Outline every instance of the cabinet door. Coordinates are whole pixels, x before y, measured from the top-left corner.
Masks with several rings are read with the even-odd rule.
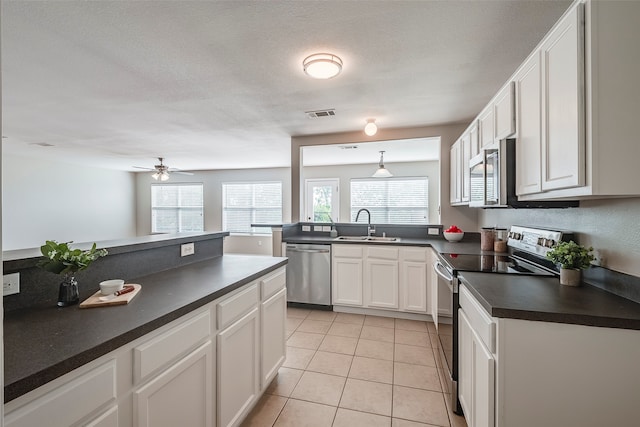
[[[470,323],[463,310],[458,310],[458,347],[459,351],[458,364],[458,385],[459,399],[467,421],[468,425],[472,427],[473,413],[473,374],[472,370],[473,362],[473,334]]]
[[[460,144],[458,140],[457,142],[452,145],[450,152],[450,204],[456,204],[461,202],[461,182],[459,174],[460,174]]]
[[[495,141],[494,126],[494,110],[492,105],[487,108],[480,114],[478,118],[479,134],[479,145],[480,149],[485,148],[490,145]]]
[[[585,171],[584,82],[584,40],[583,5],[579,5],[560,21],[541,48],[542,57],[543,95],[544,117],[543,123],[542,168],[542,189],[546,191],[585,185]]]
[[[217,364],[218,380],[217,396],[218,420],[218,426],[223,427],[236,426],[246,414],[258,395],[259,371],[259,325],[258,308],[256,307],[243,317],[218,334],[217,340],[218,350]],[[173,425],[189,425],[186,423],[179,423]]]
[[[342,305],[363,306],[363,282],[362,278],[363,264],[362,259],[352,258],[346,258],[334,257],[332,265],[332,303],[335,305]]]
[[[262,342],[261,363],[261,389],[265,388],[277,374],[279,368],[284,361],[286,353],[286,289],[283,289],[262,304],[261,311],[261,338]]]
[[[181,425],[196,426],[211,426],[213,421],[212,414],[213,393],[212,389],[213,367],[213,356],[212,343],[209,341],[173,365],[134,393],[134,409],[136,413],[137,426],[160,427],[164,426],[169,427]]]
[[[541,81],[540,54],[536,53],[529,58],[514,77],[516,92],[516,114],[517,134],[516,157],[516,195],[532,194],[541,192],[541,126],[542,111],[541,106]]]
[[[478,154],[479,154],[479,135],[477,121],[474,121],[472,125],[470,126],[468,131],[469,135],[470,143],[470,158],[472,158]]]
[[[467,133],[461,137],[460,153],[461,163],[460,162],[461,170],[459,174],[458,174],[461,181],[460,187],[461,195],[461,202],[469,202],[470,196],[470,171],[469,166],[471,154],[471,135]]]
[[[472,392],[473,400],[472,404],[473,418],[471,426],[478,427],[494,427],[495,423],[495,359],[476,334],[473,335],[472,360],[473,388]]]
[[[399,308],[399,295],[398,280],[399,276],[398,267],[398,261],[377,259],[367,259],[365,263],[366,278],[365,281],[365,306],[370,307],[375,307],[397,309]]]
[[[118,407],[114,406],[109,409],[96,418],[92,421],[85,425],[85,427],[118,427]]]
[[[497,95],[494,102],[495,136],[496,141],[506,138],[514,134],[515,130],[514,101],[514,89],[513,82],[509,82]]]
[[[424,262],[406,261],[402,261],[400,273],[400,285],[402,297],[401,306],[401,310],[428,313],[427,281],[427,268],[429,265]]]
[[[430,308],[429,310],[435,325],[437,329],[438,326],[438,303],[439,299],[438,290],[438,276],[433,266],[437,260],[437,256],[434,250],[432,248],[429,252],[429,262],[427,266],[429,273],[429,277],[427,282],[428,292],[428,303]]]

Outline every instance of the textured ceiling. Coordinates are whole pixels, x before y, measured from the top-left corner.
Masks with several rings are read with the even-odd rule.
[[[63,159],[101,167],[130,170],[132,165],[151,166],[160,155],[170,166],[185,169],[208,169],[289,166],[290,136],[362,130],[366,118],[375,117],[380,128],[408,127],[467,121],[474,117],[567,8],[571,1],[513,1],[208,1],[164,1],[144,2],[94,1],[2,2],[2,63],[3,151],[27,155]],[[308,54],[327,51],[339,55],[345,64],[341,75],[326,82],[312,79],[303,74],[301,63]],[[335,118],[308,119],[304,111],[335,108]]]

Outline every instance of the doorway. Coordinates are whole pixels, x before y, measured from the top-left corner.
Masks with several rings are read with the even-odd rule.
[[[339,178],[328,178],[326,179],[305,179],[305,214],[304,221],[311,222],[320,222],[324,223],[339,222],[340,203],[339,192]]]

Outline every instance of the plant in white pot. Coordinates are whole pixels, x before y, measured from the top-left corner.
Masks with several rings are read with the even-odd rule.
[[[587,248],[572,241],[568,242],[558,242],[545,256],[553,262],[560,265],[560,283],[564,285],[573,286],[579,286],[581,282],[581,274],[582,270],[590,267],[590,263],[596,258],[592,255],[593,247]]]

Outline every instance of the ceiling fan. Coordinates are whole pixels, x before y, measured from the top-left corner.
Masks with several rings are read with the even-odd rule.
[[[164,158],[158,157],[160,164],[156,165],[152,168],[133,166],[135,168],[148,170],[154,172],[152,176],[155,180],[166,181],[169,179],[169,174],[172,173],[187,175],[193,175],[193,173],[189,172],[182,171],[178,169],[174,168],[170,168],[163,163]]]

